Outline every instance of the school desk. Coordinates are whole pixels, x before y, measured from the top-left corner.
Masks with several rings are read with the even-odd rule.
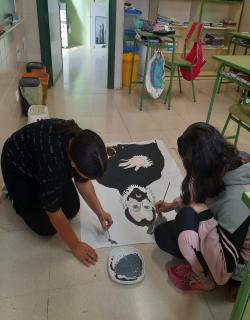
[[[250,76],[250,58],[249,56],[241,55],[214,55],[213,58],[215,60],[219,63],[219,65],[215,82],[213,89],[211,98],[208,110],[206,121],[206,123],[209,123],[211,116],[213,106],[218,89],[222,79],[224,78],[239,85],[244,88],[246,92],[250,90],[250,86],[247,84],[245,84],[240,81],[236,78],[230,77],[229,72],[225,72],[224,69],[227,67],[238,70],[238,71],[246,74]]]
[[[235,54],[236,48],[236,46],[240,46],[245,48],[245,55],[246,55],[248,50],[250,47],[250,32],[230,32],[229,35],[230,38],[229,41],[227,54],[229,54],[231,49],[231,46],[234,45],[233,52],[233,54]]]

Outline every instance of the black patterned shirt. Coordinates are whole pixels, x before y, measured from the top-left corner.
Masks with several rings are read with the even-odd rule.
[[[86,180],[80,177],[72,168],[69,163],[68,156],[68,151],[69,141],[72,136],[60,134],[56,134],[52,128],[56,125],[57,119],[49,119],[30,124],[15,132],[6,142],[6,154],[10,161],[10,165],[14,166],[18,173],[35,180],[38,182],[39,192],[41,202],[44,209],[49,212],[54,212],[62,207],[63,199],[63,189],[65,185],[72,177],[79,182],[85,182]]]

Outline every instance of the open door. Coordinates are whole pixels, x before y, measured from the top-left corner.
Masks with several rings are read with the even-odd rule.
[[[90,30],[91,30],[90,40],[91,44],[90,44],[92,48],[105,48],[107,43],[107,37],[106,30],[107,26],[106,7],[106,3],[97,3],[93,2],[92,4],[91,2],[91,16],[90,20],[91,26]]]

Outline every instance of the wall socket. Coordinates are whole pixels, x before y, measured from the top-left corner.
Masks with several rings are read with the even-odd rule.
[[[16,96],[16,100],[18,103],[20,98],[19,94],[19,90],[16,90],[16,94],[15,92]]]

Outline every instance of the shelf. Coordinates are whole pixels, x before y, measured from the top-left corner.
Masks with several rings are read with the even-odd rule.
[[[189,26],[181,25],[171,25],[171,27],[179,29],[187,29],[188,27]]]
[[[229,47],[213,47],[205,45],[203,45],[203,49],[206,50],[226,50],[227,52],[228,48]],[[175,54],[183,54],[183,51],[177,50],[179,51],[175,51]]]
[[[235,30],[233,31],[237,30],[237,27],[224,27],[208,26],[204,26],[204,29],[211,30],[231,30],[229,31]],[[170,26],[177,29],[186,29],[190,26],[173,25]]]
[[[220,0],[206,0],[203,2],[214,3],[218,3],[233,4],[241,4],[244,2],[242,1],[234,1]]]
[[[4,28],[5,32],[0,36],[0,40],[6,37],[6,35],[7,35],[11,32],[18,26],[23,22],[23,19],[19,21],[18,22],[11,26],[8,26]]]
[[[228,50],[228,47],[224,47],[226,46],[222,47],[215,47],[207,45],[203,45],[203,49],[206,50]]]
[[[209,26],[204,26],[204,29],[215,30],[237,30],[237,27],[223,27]]]

